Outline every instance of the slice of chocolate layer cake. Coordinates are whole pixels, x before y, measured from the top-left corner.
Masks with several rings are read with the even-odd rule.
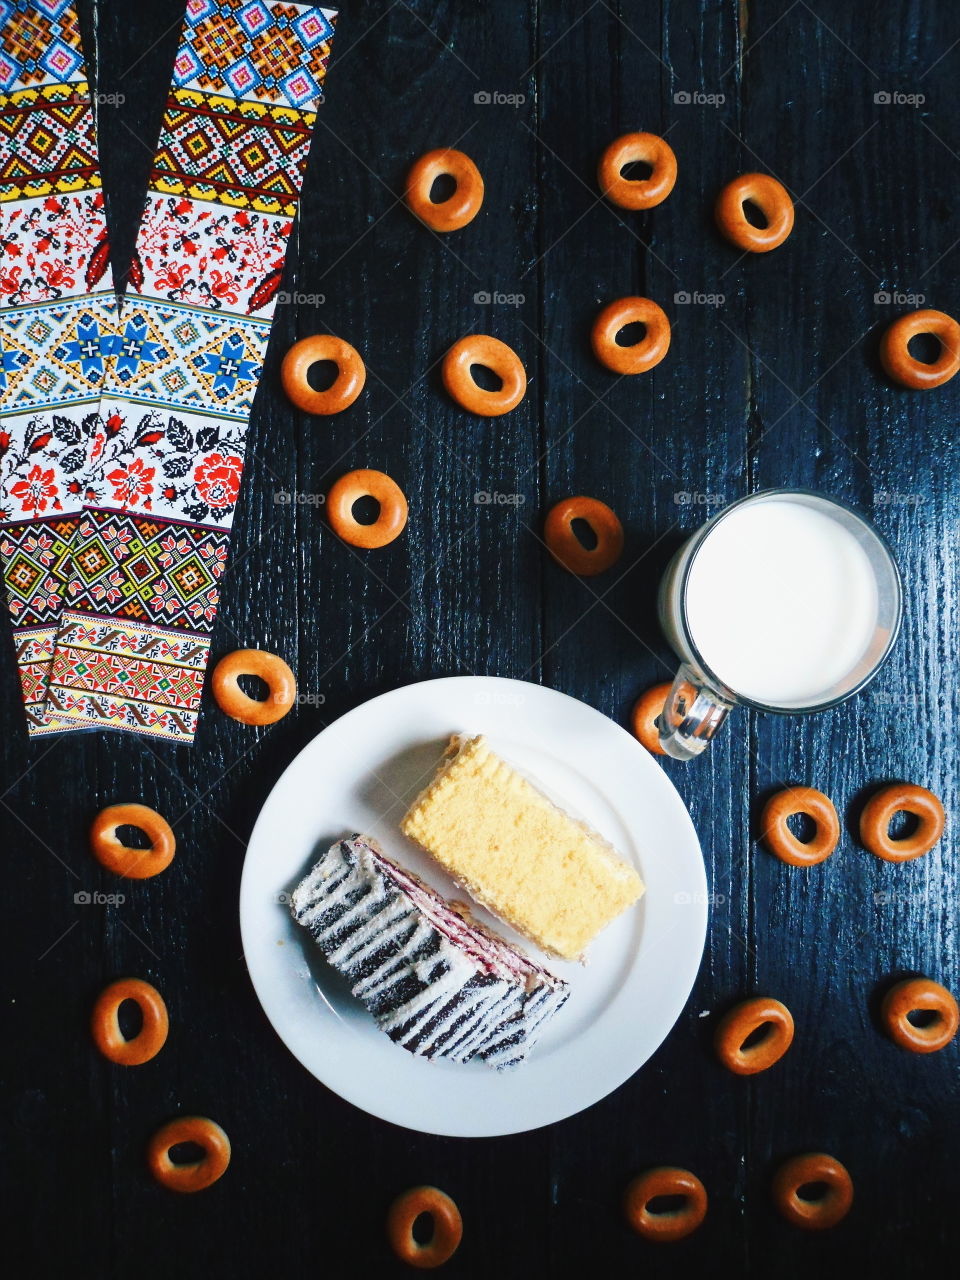
[[[290,904],[294,919],[309,930],[328,961],[348,979],[354,992],[390,1038],[414,1054],[461,1063],[476,1058],[500,1069],[520,1063],[535,1043],[545,1022],[559,1010],[569,995],[568,984],[471,918],[463,904],[450,904],[412,874],[395,865],[369,837],[356,835],[334,843],[296,888]]]

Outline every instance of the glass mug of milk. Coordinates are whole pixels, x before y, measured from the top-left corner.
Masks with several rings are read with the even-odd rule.
[[[670,562],[659,590],[660,623],[681,664],[659,721],[661,745],[669,756],[687,761],[703,751],[729,711],[737,704],[779,713],[809,713],[832,707],[866,686],[887,656],[899,631],[902,606],[901,580],[891,553],[881,536],[859,516],[839,502],[803,489],[772,489],[755,493],[725,508],[688,539]]]

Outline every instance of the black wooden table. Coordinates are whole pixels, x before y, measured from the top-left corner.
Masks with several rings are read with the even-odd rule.
[[[918,970],[960,989],[956,851],[952,831],[927,858],[894,867],[859,848],[851,822],[836,856],[810,872],[787,868],[756,845],[757,806],[778,783],[817,785],[852,819],[865,791],[888,777],[929,784],[957,815],[957,470],[960,379],[930,394],[896,390],[878,369],[877,335],[911,294],[957,314],[960,16],[952,1],[835,5],[823,0],[486,0],[345,0],[285,288],[302,300],[279,307],[213,651],[257,645],[286,655],[310,699],[272,730],[245,729],[207,704],[193,749],[104,734],[26,744],[7,632],[2,667],[3,967],[7,1018],[5,1252],[29,1276],[400,1276],[381,1228],[389,1200],[409,1184],[435,1182],[459,1201],[467,1228],[450,1276],[702,1274],[926,1274],[948,1264],[957,1242],[958,1045],[926,1058],[899,1052],[877,1029],[876,1000],[893,976]],[[296,751],[339,715],[381,691],[426,677],[470,672],[533,679],[580,698],[624,724],[635,695],[672,667],[655,619],[655,585],[671,552],[720,500],[783,483],[838,495],[873,520],[895,547],[907,587],[904,633],[874,687],[847,705],[805,721],[738,712],[700,761],[665,766],[694,815],[714,899],[700,978],[682,1017],[654,1059],[608,1099],[549,1130],[479,1142],[417,1135],[370,1118],[326,1091],[286,1051],[257,1005],[241,955],[236,902],[246,840],[263,798]],[[103,164],[118,264],[128,260],[176,40],[181,0],[103,0],[83,5],[88,48],[96,48]],[[157,880],[124,885],[122,906],[81,905],[75,894],[119,891],[86,853],[86,827],[104,804],[140,799],[174,820],[180,854]],[[410,527],[391,548],[365,556],[332,537],[317,505],[277,502],[276,493],[321,494],[341,472],[364,465],[389,471],[410,495]],[[86,1033],[90,1004],[106,981],[129,972],[157,983],[171,1008],[172,1038],[153,1064],[125,1071],[98,1058]],[[295,338],[322,330],[354,342],[368,362],[367,391],[349,412],[325,421],[295,414],[278,388],[278,361]],[[498,421],[465,416],[440,389],[437,360],[467,331],[489,331],[515,346],[531,377],[526,400]],[[425,149],[461,145],[485,173],[486,204],[468,230],[441,240],[416,223],[398,199],[407,165]],[[658,1162],[689,1166],[705,1180],[711,1208],[702,1230],[675,1248],[647,1246],[623,1224],[619,1199],[630,1176]],[[212,1114],[232,1136],[231,1170],[205,1194],[176,1198],[151,1183],[143,1147],[158,1123],[180,1112]],[[836,1231],[804,1236],[769,1207],[770,1174],[782,1157],[813,1148],[837,1154],[855,1178],[855,1208]],[[723,182],[752,168],[774,173],[796,194],[796,231],[775,254],[742,258],[716,234],[710,208]],[[651,374],[617,381],[590,357],[588,326],[601,303],[634,292],[660,300],[674,324],[670,356]],[[552,502],[581,491],[610,503],[626,526],[625,557],[603,577],[575,580],[546,558],[539,531]],[[796,1015],[796,1045],[776,1069],[751,1081],[726,1075],[709,1052],[717,1014],[752,992],[779,995]],[[624,214],[599,198],[593,174],[599,151],[621,131],[665,133],[680,159],[675,193],[650,214]],[[796,616],[816,608],[816,583],[797,581]],[[522,503],[476,503],[479,492],[522,495]]]

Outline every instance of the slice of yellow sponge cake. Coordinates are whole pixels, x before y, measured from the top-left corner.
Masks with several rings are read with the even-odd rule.
[[[545,950],[566,959],[578,959],[595,935],[645,892],[638,873],[605,840],[582,823],[571,818],[490,749],[485,738],[454,736],[432,782],[417,798],[400,824],[404,834],[423,847],[481,903]]]

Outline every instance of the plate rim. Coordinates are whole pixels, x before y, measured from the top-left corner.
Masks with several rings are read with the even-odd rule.
[[[261,805],[247,843],[239,888],[239,920],[244,961],[253,990],[266,1019],[288,1053],[322,1086],[351,1105],[377,1119],[414,1132],[461,1138],[497,1137],[534,1131],[568,1119],[603,1100],[633,1077],[656,1053],[679,1020],[693,990],[705,952],[707,925],[707,879],[702,847],[688,810],[670,777],[623,726],[589,703],[544,684],[502,676],[453,675],[412,681],[373,695],[330,722],[301,747],[278,775]],[[252,907],[246,907],[252,891],[254,852],[258,839],[264,839],[265,816],[278,789],[303,756],[328,732],[384,700],[419,689],[454,684],[462,687],[474,682],[504,685],[568,702],[603,719],[605,730],[614,730],[647,763],[642,767],[655,770],[658,782],[681,824],[686,826],[696,857],[692,862],[697,885],[688,904],[694,911],[688,918],[691,931],[701,938],[695,954],[691,948],[681,982],[673,987],[678,994],[676,1015],[657,1044],[613,1083],[604,1082],[601,1093],[591,1099],[576,1102],[573,1108],[529,1125],[506,1123],[477,1130],[451,1127],[448,1122],[437,1127],[422,1119],[412,1122],[387,1113],[391,1108],[373,1109],[368,1098],[369,1088],[345,1089],[341,1079],[335,1086],[316,1072],[292,1046],[271,1011],[270,1003],[248,957],[258,949],[249,945],[248,924],[252,929]]]

